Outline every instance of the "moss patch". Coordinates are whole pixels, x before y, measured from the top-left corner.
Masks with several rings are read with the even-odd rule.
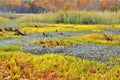
[[[61,31],[90,31],[97,32],[101,32],[104,30],[102,29],[109,28],[118,28],[119,25],[116,25],[115,27],[108,25],[85,25],[73,24],[75,25],[71,24],[45,24],[41,23],[43,24],[38,23],[37,25],[37,23],[33,25],[28,27],[22,27],[21,30],[23,32],[29,33],[42,32],[55,32],[56,30]],[[35,27],[36,26],[38,27]]]
[[[13,38],[20,38],[20,36],[16,35],[15,34],[14,36],[15,32],[11,32],[4,31],[0,32],[0,40],[4,39]]]
[[[115,45],[119,46],[120,44],[119,40],[120,42],[120,35],[115,34],[113,35],[108,35],[109,38],[111,38],[111,40],[108,40],[106,36],[103,34],[87,34],[83,35],[70,37],[65,37],[56,39],[58,38],[56,38],[48,40],[34,40],[29,43],[34,44],[35,44],[43,46],[49,46],[47,47],[54,46],[69,46],[78,45],[82,43],[91,43],[95,44],[110,45]]]
[[[78,58],[73,57],[71,56],[67,56],[56,54],[47,54],[39,56],[38,55],[26,54],[18,52],[1,52],[0,55],[0,62],[1,68],[0,75],[0,79],[6,79],[4,78],[11,79],[30,79],[34,80],[39,78],[39,79],[60,80],[71,80],[69,79],[75,80],[79,80],[83,79],[88,80],[95,80],[93,79],[99,80],[97,79],[103,80],[107,79],[110,80],[116,80],[120,78],[120,74],[119,73],[120,71],[119,64],[117,64],[113,66],[107,66],[106,64],[94,61],[85,60]]]

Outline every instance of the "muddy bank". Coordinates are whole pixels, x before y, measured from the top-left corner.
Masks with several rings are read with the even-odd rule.
[[[103,61],[107,60],[107,58],[114,56],[120,55],[120,47],[116,46],[106,46],[94,44],[92,44],[84,43],[86,44],[82,44],[77,46],[66,46],[50,47],[46,47],[35,45],[28,45],[24,46],[24,50],[25,52],[29,52],[34,54],[38,54],[51,53],[65,53],[67,55],[74,55],[78,57],[86,58],[90,59],[94,59],[99,61]]]
[[[39,33],[29,34],[25,36],[21,36],[23,37],[17,39],[15,38],[8,39],[0,40],[0,46],[5,46],[13,44],[26,44],[24,45],[28,44],[31,40],[46,40],[54,38],[67,37],[71,36],[75,36],[80,35],[93,33],[90,31],[79,31],[77,32],[47,32],[43,34],[44,33]]]

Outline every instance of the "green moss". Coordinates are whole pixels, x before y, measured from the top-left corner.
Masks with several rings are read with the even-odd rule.
[[[63,38],[59,39],[53,38],[55,39],[47,40],[41,40],[37,41],[39,40],[34,40],[29,43],[34,44],[35,44],[43,46],[51,47],[60,46],[67,46],[76,45],[80,44],[78,41],[66,39],[61,39]]]
[[[82,35],[69,37],[57,38],[59,39],[56,38],[48,40],[34,40],[29,43],[34,44],[35,44],[43,46],[50,46],[48,47],[53,46],[67,46],[80,45],[82,43],[88,43],[97,44],[108,45],[112,45],[119,46],[120,44],[119,39],[120,41],[120,36],[119,35],[115,35],[115,34],[108,37],[112,38],[112,40],[107,40],[105,36],[103,35],[105,34],[84,34],[86,35]]]
[[[14,32],[13,32],[4,31],[0,32],[0,40],[11,38],[19,38],[21,37],[17,35],[13,35],[16,33]]]
[[[112,39],[111,40],[107,40],[107,39],[104,34],[88,34],[86,35],[78,36],[70,37],[70,39],[78,40],[80,42],[84,42],[82,43],[86,42],[96,44],[110,45],[118,45],[119,47],[120,44],[119,39],[120,41],[120,36],[118,35],[112,34],[114,35],[112,35],[108,37]]]
[[[0,46],[0,51],[6,51],[4,52],[15,51],[19,51],[20,49],[20,47],[16,45],[11,45],[7,46]]]

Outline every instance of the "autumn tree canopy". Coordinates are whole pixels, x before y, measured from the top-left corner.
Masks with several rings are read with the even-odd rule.
[[[51,11],[55,12],[53,11],[64,10],[85,10],[83,9],[90,10],[107,10],[105,9],[110,10],[118,10],[120,6],[120,0],[0,0],[0,4],[1,4],[7,7],[9,5],[15,5],[20,6],[31,7],[31,4],[34,8],[35,9],[39,7],[45,8],[46,9],[50,9],[50,11]]]

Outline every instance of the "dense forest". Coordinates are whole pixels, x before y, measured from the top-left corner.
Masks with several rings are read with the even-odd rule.
[[[5,12],[10,12],[25,13],[23,12],[28,13],[38,13],[46,11],[50,11],[54,12],[60,10],[66,10],[64,11],[69,10],[108,10],[115,11],[119,10],[120,6],[120,0],[0,0],[0,11]]]

